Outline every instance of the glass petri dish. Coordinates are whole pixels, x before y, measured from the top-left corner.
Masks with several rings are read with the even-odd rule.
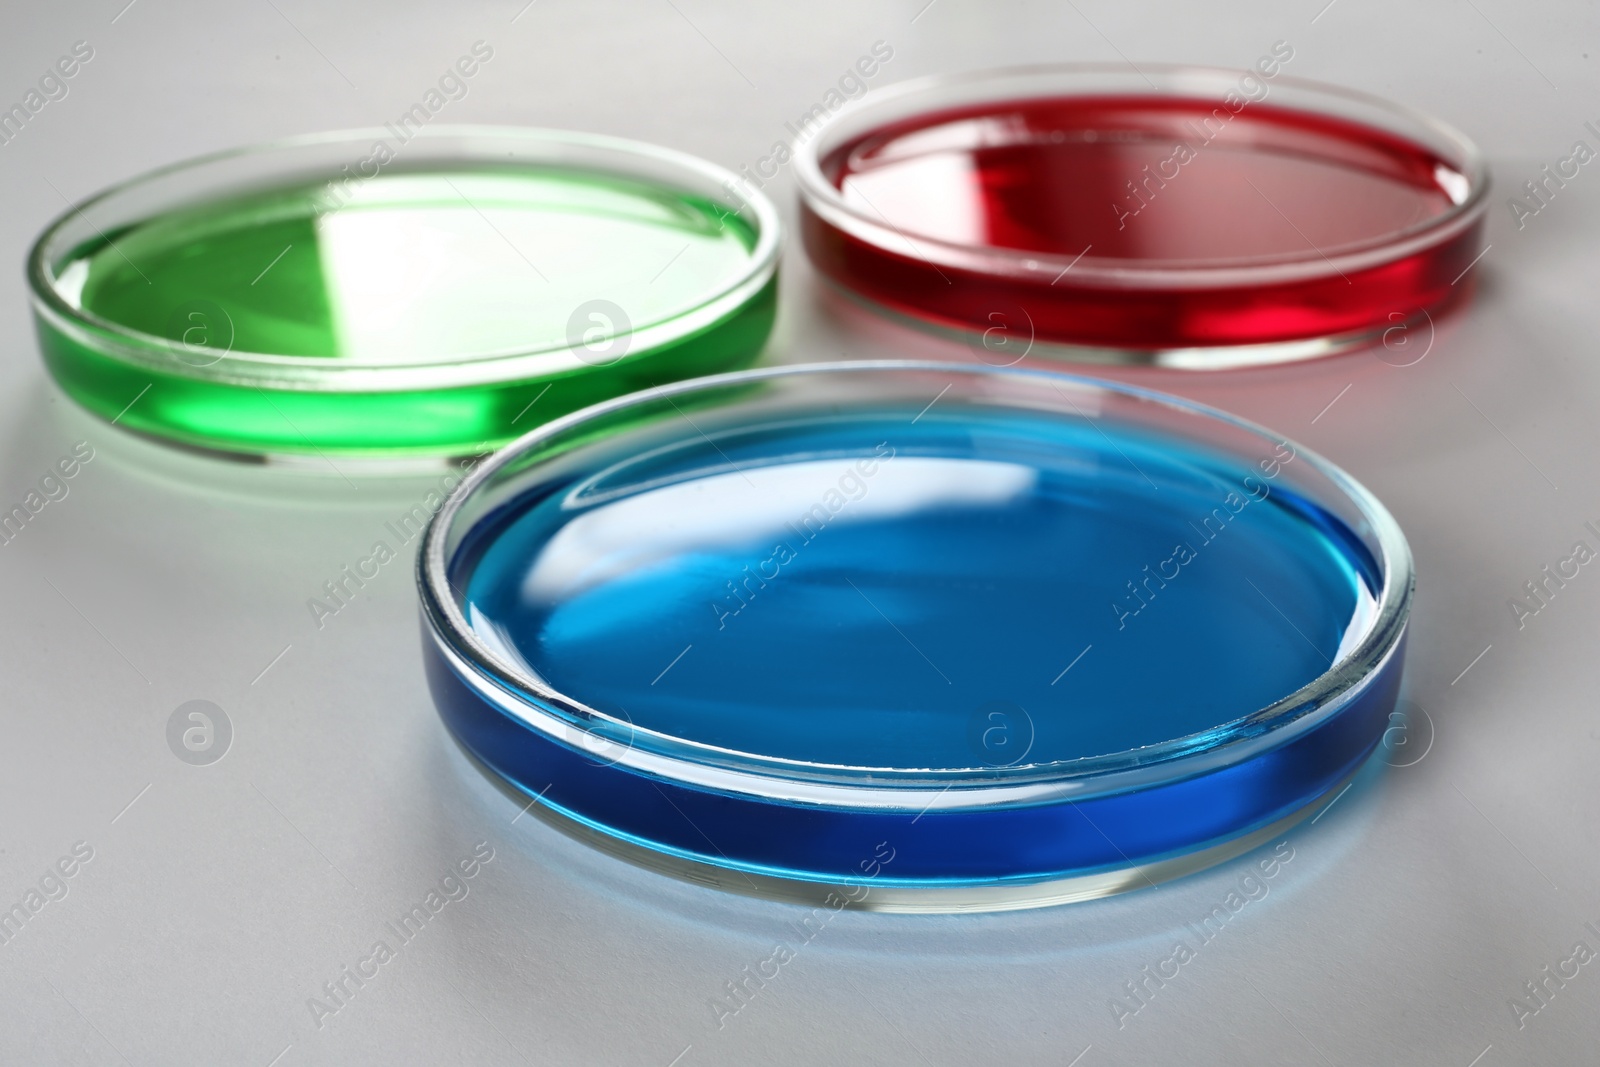
[[[418,560],[427,674],[439,713],[465,749],[579,835],[652,866],[733,890],[898,910],[1004,909],[1097,897],[1192,872],[1269,840],[1337,794],[1379,743],[1395,702],[1413,582],[1409,549],[1393,519],[1365,489],[1305,448],[1220,412],[1153,392],[1045,371],[886,362],[761,369],[674,384],[605,403],[536,429],[480,465],[435,515]]]
[[[804,244],[819,271],[851,293],[916,322],[982,335],[991,365],[1036,347],[1070,359],[1205,369],[1308,358],[1370,343],[1465,296],[1481,243],[1489,175],[1476,147],[1452,128],[1376,97],[1288,77],[1278,74],[1174,67],[1047,66],[922,79],[874,90],[841,109],[796,150]]]
[[[42,233],[27,262],[37,329],[46,365],[65,392],[91,411],[126,428],[187,445],[248,456],[444,456],[480,452],[552,417],[649,385],[747,365],[755,359],[773,323],[779,226],[773,206],[757,193],[732,192],[733,174],[688,155],[631,141],[566,131],[484,127],[427,127],[403,141],[393,128],[314,135],[206,157],[149,173],[75,205]]]

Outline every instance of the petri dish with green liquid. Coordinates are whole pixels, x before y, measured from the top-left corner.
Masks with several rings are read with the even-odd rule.
[[[40,345],[48,368],[63,390],[91,412],[119,426],[180,444],[249,458],[444,457],[482,453],[544,422],[619,394],[754,363],[772,327],[780,227],[772,204],[719,167],[686,154],[636,142],[568,131],[485,127],[439,127],[413,131],[404,142],[393,128],[315,135],[206,157],[149,173],[75,205],[46,228],[29,255],[28,272]]]

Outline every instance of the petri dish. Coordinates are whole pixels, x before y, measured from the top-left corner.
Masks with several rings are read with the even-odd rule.
[[[427,677],[441,717],[468,752],[576,834],[645,864],[728,889],[894,910],[1006,909],[1096,897],[1180,876],[1262,844],[1339,793],[1380,741],[1396,699],[1413,579],[1408,546],[1393,519],[1363,487],[1301,446],[1217,411],[1153,392],[1048,371],[871,362],[759,369],[669,385],[598,405],[536,429],[480,465],[436,514],[418,559]]]
[[[1047,66],[922,79],[870,91],[825,122],[796,150],[804,244],[818,270],[849,293],[915,322],[982,336],[985,363],[1010,363],[1032,349],[1077,360],[1206,369],[1308,358],[1372,343],[1389,330],[1416,324],[1467,295],[1481,244],[1488,178],[1484,160],[1469,139],[1443,124],[1373,96],[1288,77],[1274,61],[1275,74],[1175,67]]]
[[[27,262],[37,330],[46,365],[63,390],[92,412],[127,429],[190,446],[250,457],[435,457],[479,453],[553,417],[653,384],[749,365],[758,354],[773,320],[779,227],[774,207],[758,194],[733,192],[731,173],[688,155],[641,143],[563,130],[429,126],[403,140],[393,128],[313,135],[211,156],[152,172],[73,206],[44,230]]]

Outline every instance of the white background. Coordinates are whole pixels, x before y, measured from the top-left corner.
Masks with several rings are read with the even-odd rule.
[[[1600,121],[1595,8],[1485,1],[1185,4],[912,2],[740,5],[681,0],[632,3],[346,4],[103,0],[7,6],[0,14],[0,101],[11,102],[78,39],[96,56],[1,154],[0,505],[9,509],[75,441],[89,440],[97,456],[0,556],[0,905],[18,899],[78,840],[95,856],[0,954],[0,1062],[85,1064],[708,1063],[1147,1064],[1572,1064],[1596,1061],[1600,961],[1586,967],[1521,1029],[1507,1001],[1581,939],[1600,951],[1597,842],[1600,574],[1587,568],[1520,631],[1506,601],[1600,519],[1595,221],[1600,212],[1600,164],[1590,166],[1519,232],[1504,200]],[[1385,499],[1409,535],[1421,573],[1405,693],[1435,727],[1422,762],[1367,775],[1318,822],[1288,835],[1295,859],[1120,1030],[1108,1001],[1226,895],[1250,861],[1108,901],[1032,913],[954,918],[841,914],[720,1030],[709,1002],[783,940],[802,909],[717,893],[628,867],[527,816],[468,764],[438,723],[423,684],[409,562],[397,560],[319,632],[305,603],[428,489],[424,482],[281,473],[190,457],[130,438],[83,415],[46,380],[35,350],[20,265],[30,240],[71,198],[192,154],[303,132],[383,123],[406,109],[478,38],[496,53],[443,120],[561,126],[641,138],[736,167],[759,159],[875,40],[895,49],[874,82],[1014,62],[1074,60],[1248,64],[1282,38],[1296,48],[1288,72],[1376,92],[1453,122],[1481,143],[1498,182],[1476,304],[1442,324],[1425,360],[1399,369],[1363,353],[1283,369],[1203,375],[1125,374],[1262,421],[1339,462]],[[889,325],[824,295],[795,243],[788,246],[771,361],[902,355],[971,359],[965,348]],[[305,1004],[481,840],[495,853],[471,887],[319,1030]],[[219,703],[236,731],[224,760],[193,768],[167,749],[167,717],[191,698]],[[767,190],[792,221],[794,184],[786,170]]]

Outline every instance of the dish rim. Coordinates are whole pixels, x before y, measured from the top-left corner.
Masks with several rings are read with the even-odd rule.
[[[1374,109],[1399,123],[1434,135],[1458,153],[1457,170],[1467,181],[1466,194],[1447,211],[1401,229],[1335,249],[1211,259],[1151,260],[1029,251],[990,244],[951,241],[914,233],[915,257],[938,266],[1016,280],[1054,279],[1072,287],[1127,289],[1229,289],[1338,276],[1390,262],[1441,243],[1472,225],[1487,210],[1490,179],[1486,159],[1473,141],[1450,124],[1377,95],[1281,73],[1266,82],[1304,96]],[[795,148],[794,163],[802,204],[824,222],[879,250],[903,256],[908,237],[891,222],[851,204],[822,173],[821,160],[830,135],[876,110],[886,111],[947,91],[970,94],[966,101],[924,109],[924,114],[982,104],[1055,97],[1104,95],[1112,89],[1079,87],[1077,81],[1128,79],[1136,82],[1116,89],[1136,95],[1217,100],[1246,73],[1261,77],[1254,69],[1154,63],[1131,69],[1127,63],[1062,63],[1010,66],[919,77],[871,89],[841,107]],[[1034,79],[1065,81],[1064,89],[990,95],[1003,84]],[[1372,125],[1334,112],[1295,104],[1267,103],[1264,97],[1261,106],[1337,118],[1359,125]],[[855,140],[907,116],[886,118],[840,139]],[[1428,147],[1417,138],[1388,128],[1379,131]]]
[[[587,363],[566,343],[397,362],[342,363],[337,357],[288,355],[229,349],[213,363],[197,363],[181,355],[191,350],[172,339],[134,329],[76,307],[61,295],[47,254],[60,233],[84,212],[178,175],[241,160],[291,159],[293,154],[349,144],[353,161],[393,135],[388,129],[369,127],[304,134],[203,154],[136,174],[75,202],[51,219],[30,247],[25,268],[33,309],[51,324],[101,356],[138,367],[215,384],[284,388],[320,392],[387,392],[501,384],[614,367],[638,360],[717,323],[758,295],[776,273],[783,231],[776,207],[760,190],[742,188],[737,174],[691,154],[633,139],[548,127],[476,124],[425,126],[408,140],[520,142],[533,153],[517,161],[604,175],[684,193],[691,189],[581,160],[630,155],[690,179],[714,184],[737,215],[749,210],[756,241],[742,270],[696,302],[661,320],[628,329],[629,347],[622,357],[601,364]],[[337,181],[340,172],[330,163],[275,181],[249,183],[213,177],[208,192],[221,200],[234,193]],[[456,149],[462,162],[494,157]],[[401,154],[393,174],[409,173]],[[551,363],[564,352],[572,357],[561,366]]]
[[[595,404],[533,429],[495,452],[457,485],[428,524],[417,558],[416,573],[424,622],[433,642],[460,678],[481,697],[553,739],[570,745],[585,737],[610,738],[606,761],[672,780],[777,800],[865,807],[948,809],[1077,799],[1150,787],[1239,763],[1322,725],[1357,697],[1401,647],[1416,579],[1409,546],[1396,520],[1368,489],[1319,454],[1290,440],[1295,453],[1348,500],[1371,529],[1382,584],[1366,634],[1312,681],[1265,707],[1192,734],[1127,751],[1045,763],[959,768],[868,767],[817,762],[729,749],[642,728],[563,693],[495,655],[474,631],[453,596],[445,552],[452,525],[465,502],[496,473],[545,442],[593,420],[696,392],[826,374],[928,373],[1035,382],[1112,394],[1223,424],[1273,445],[1288,439],[1252,422],[1203,404],[1154,390],[1088,376],[1043,369],[979,367],[918,359],[815,363],[750,369],[669,383]]]

